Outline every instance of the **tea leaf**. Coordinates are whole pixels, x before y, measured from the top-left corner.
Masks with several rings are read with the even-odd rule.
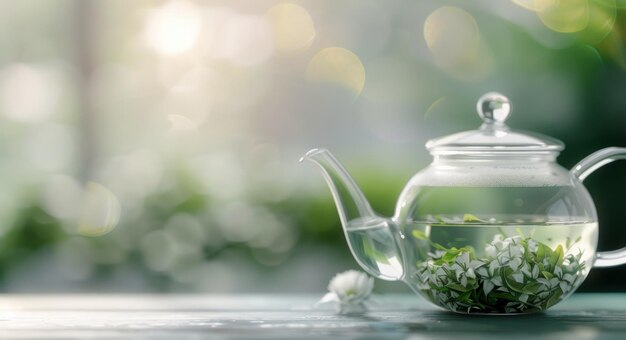
[[[539,289],[542,285],[541,284],[537,282],[533,282],[526,285],[522,288],[522,291],[527,294],[536,294]]]
[[[545,254],[544,245],[541,243],[539,243],[537,249],[536,255],[538,262],[540,262],[545,258]]]
[[[452,262],[456,259],[458,252],[449,251],[441,257],[443,258],[442,259],[447,262]]]
[[[498,292],[495,292],[490,294],[490,296],[492,296],[496,298],[502,299],[504,300],[517,302],[518,300],[515,296],[511,295],[512,294]]]
[[[551,257],[553,253],[552,249],[548,246],[542,243],[538,243],[537,258],[539,262],[543,261],[543,259],[547,258],[551,258]]]
[[[474,215],[470,214],[464,214],[463,218],[463,222],[467,223],[468,222],[487,222],[485,221],[480,219]]]
[[[447,287],[454,290],[461,292],[467,292],[473,289],[474,288],[470,286],[466,287],[456,283],[450,283],[445,286]]]
[[[546,309],[552,306],[557,303],[560,299],[562,295],[562,291],[559,289],[560,290],[556,290],[554,294],[547,300],[544,308],[546,308]]]
[[[473,291],[473,289],[469,289],[464,293],[459,296],[459,298],[460,300],[466,302],[471,302],[472,300],[471,301],[470,297]]]
[[[417,239],[423,240],[427,240],[428,239],[425,233],[422,231],[416,229],[412,231],[412,235]]]
[[[563,259],[563,249],[561,245],[558,245],[554,252],[551,254],[550,259],[550,264],[553,269],[557,264],[558,264],[562,263]]]
[[[524,285],[522,283],[518,283],[513,277],[513,272],[510,268],[506,268],[504,272],[504,276],[506,284],[511,290],[521,293],[524,293],[523,289]]]
[[[435,249],[445,251],[447,252],[448,250],[448,248],[446,248],[436,243],[431,243],[431,244]]]

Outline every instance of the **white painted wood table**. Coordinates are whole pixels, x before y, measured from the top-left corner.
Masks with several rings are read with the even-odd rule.
[[[428,305],[415,295],[375,296],[375,304],[367,314],[359,316],[343,316],[335,314],[332,306],[313,307],[319,296],[257,295],[218,296],[212,295],[0,295],[0,339],[19,338],[37,339],[98,338],[156,338],[161,339],[196,338],[257,338],[268,339],[287,338],[310,339],[330,338],[355,339],[516,339],[626,339],[626,294],[577,294],[548,312],[525,316],[466,316],[440,311]]]

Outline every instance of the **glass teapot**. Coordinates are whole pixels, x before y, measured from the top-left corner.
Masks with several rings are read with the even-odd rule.
[[[626,248],[615,251],[597,253],[598,221],[593,201],[582,183],[586,177],[601,166],[618,159],[626,159],[626,148],[606,148],[596,152],[584,159],[569,171],[556,163],[556,158],[564,146],[560,141],[542,135],[511,130],[505,123],[511,111],[509,99],[492,91],[479,99],[477,109],[483,123],[479,129],[454,134],[429,141],[425,146],[435,159],[430,165],[413,176],[401,193],[393,217],[385,218],[375,213],[354,181],[330,152],[324,149],[312,149],[300,159],[312,161],[320,167],[334,198],[349,247],[357,262],[370,274],[380,279],[403,281],[415,292],[437,306],[459,313],[502,314],[542,311],[562,301],[579,287],[592,267],[606,267],[626,263]]]

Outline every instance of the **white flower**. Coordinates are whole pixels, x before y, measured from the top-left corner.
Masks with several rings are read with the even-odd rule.
[[[493,239],[492,244],[496,242],[500,242],[503,241],[504,237],[502,234],[496,234]]]
[[[524,277],[522,273],[518,272],[511,274],[512,279],[519,283],[524,283]]]
[[[497,286],[502,286],[503,284],[502,280],[499,274],[499,269],[500,269],[498,261],[492,261],[487,268],[484,266],[477,269],[476,272],[480,275],[483,280],[483,290],[486,296]]]
[[[531,271],[529,266],[528,263],[524,263],[521,268],[521,271],[527,278],[532,279],[537,279],[539,274],[539,269],[537,265],[534,265]]]
[[[494,245],[490,244],[488,244],[485,248],[485,252],[488,257],[496,257],[498,252],[496,247]]]
[[[511,238],[503,239],[503,235],[499,234],[495,235],[493,241],[489,244],[496,248],[496,251],[499,252],[503,250],[508,247],[511,242]]]
[[[521,294],[519,297],[519,301],[523,302],[527,302],[527,301],[529,297],[527,294]]]
[[[546,279],[544,278],[538,278],[537,281],[538,282],[544,286],[549,290],[556,288],[558,285],[559,287],[560,280],[557,278]]]
[[[471,265],[470,260],[469,253],[463,252],[455,259],[455,263],[450,267],[456,274],[456,278],[462,286],[466,287],[468,283],[468,279],[475,279],[476,277],[474,270]]]
[[[565,281],[561,281],[559,284],[559,286],[561,289],[563,293],[568,293],[572,288],[572,287],[569,283]]]
[[[335,295],[336,301],[342,304],[357,304],[361,303],[371,295],[374,285],[374,280],[366,274],[362,272],[354,270],[349,270],[335,275],[328,285],[328,289],[330,293]]]
[[[563,272],[561,267],[557,265],[556,265],[554,269],[554,275],[558,277],[558,278],[562,278]]]
[[[462,252],[456,257],[455,262],[462,266],[467,267],[469,264],[470,256],[469,258],[469,253],[465,252]]]
[[[538,244],[535,240],[531,239],[529,239],[527,243],[528,250],[533,253],[536,253],[538,249]]]
[[[578,257],[572,254],[567,254],[563,262],[563,267],[565,271],[570,272],[574,272],[580,269],[582,269],[582,266],[580,262],[580,254]]]
[[[523,246],[522,246],[518,244],[514,244],[509,247],[509,253],[511,258],[519,258],[523,256],[525,251]]]
[[[516,270],[522,265],[522,259],[518,257],[514,258],[513,258],[508,264],[511,269]]]
[[[571,284],[576,280],[576,277],[574,275],[567,273],[568,274],[564,274],[562,278],[564,280]]]

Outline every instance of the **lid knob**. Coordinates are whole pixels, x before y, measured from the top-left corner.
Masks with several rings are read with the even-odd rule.
[[[482,120],[487,124],[500,123],[504,123],[508,117],[511,111],[511,107],[509,99],[505,96],[496,92],[489,92],[480,97],[477,103],[477,110]]]

